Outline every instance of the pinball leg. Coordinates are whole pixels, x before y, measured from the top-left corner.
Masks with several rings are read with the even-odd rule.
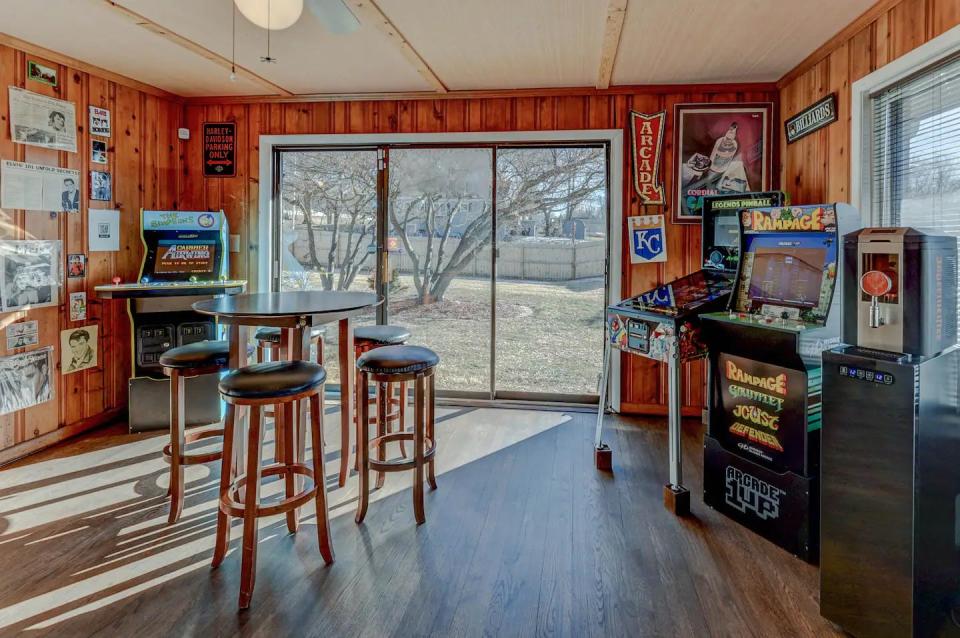
[[[602,428],[607,399],[607,388],[608,388],[611,352],[610,346],[607,341],[604,346],[603,363],[600,386],[600,393],[596,426],[595,443],[595,465],[598,470],[608,472],[612,471],[612,451],[609,446],[602,441]]]
[[[681,382],[679,356],[677,344],[675,338],[671,340],[668,352],[668,436],[669,464],[669,482],[664,489],[664,505],[675,514],[681,517],[690,513],[690,493],[682,484],[681,421],[681,410],[680,387]]]

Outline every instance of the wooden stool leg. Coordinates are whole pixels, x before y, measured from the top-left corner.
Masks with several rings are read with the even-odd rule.
[[[171,497],[168,521],[168,525],[176,522],[180,517],[182,511],[184,494],[184,471],[182,463],[185,443],[184,386],[184,378],[175,370],[171,370],[170,377],[170,480],[169,492]]]
[[[275,415],[275,423],[283,425],[282,430],[278,428],[276,445],[278,450],[282,450],[282,461],[278,459],[278,462],[290,465],[297,462],[294,446],[296,424],[293,416],[293,401],[276,406]],[[289,533],[295,533],[299,525],[299,516],[296,510],[286,511],[286,522]],[[284,475],[285,489],[285,495],[290,498],[296,494],[295,478],[292,472],[288,472]]]
[[[406,410],[408,399],[407,390],[407,383],[402,380],[399,384],[399,430],[401,433],[405,431],[406,425]],[[401,440],[400,443],[400,448],[401,456],[406,457],[406,448],[405,441]]]
[[[367,511],[369,496],[369,405],[366,400],[358,402],[357,417],[358,428],[357,449],[357,458],[360,466],[358,508],[355,519],[358,524],[363,521]],[[358,376],[358,387],[366,388],[367,376],[364,372],[360,372]]]
[[[345,487],[349,472],[351,451],[351,428],[349,424],[340,419],[341,424],[340,439],[340,464],[338,482],[339,487]],[[323,409],[323,404],[321,400],[321,413]]]
[[[217,516],[216,540],[212,566],[217,567],[226,555],[229,544],[231,519],[229,515],[223,511],[221,504],[228,493],[234,476],[234,453],[235,421],[236,407],[232,404],[227,404],[224,426],[223,449],[222,457]]]
[[[261,454],[261,424],[262,418],[260,406],[251,406],[248,443],[246,481],[245,488],[240,591],[239,598],[239,608],[244,609],[248,608],[252,597],[255,582],[258,521],[256,509],[259,502],[261,472],[260,468]]]
[[[360,438],[361,427],[360,426],[360,407],[362,400],[366,402],[367,394],[367,389],[365,385],[361,384],[361,373],[357,369],[355,372],[354,395],[354,419],[357,443],[356,442],[355,469],[358,473],[361,469],[361,464],[359,456]]]
[[[430,441],[432,446],[436,446],[435,431],[435,376],[431,374],[427,379],[426,432],[426,436]],[[437,485],[435,475],[435,455],[428,461],[428,481],[432,489],[437,489]]]
[[[424,410],[426,398],[425,394],[424,379],[423,375],[417,375],[415,383],[415,396],[414,400],[415,408],[414,433],[414,475],[413,496],[415,517],[418,525],[425,523],[424,502],[424,477],[423,473],[424,459],[424,435],[425,415]]]
[[[316,494],[315,499],[319,549],[326,564],[332,564],[335,559],[332,545],[329,518],[325,472],[323,434],[322,396],[323,390],[321,389],[320,393],[311,397],[310,402],[311,418],[310,418],[313,453],[314,479]]]
[[[390,397],[388,390],[388,384],[383,382],[377,382],[376,391],[377,427],[377,436],[382,438],[387,432],[387,419],[388,405]],[[386,460],[386,444],[377,445],[377,456],[378,460],[382,461]],[[376,488],[379,489],[383,487],[385,479],[385,472],[377,471]]]

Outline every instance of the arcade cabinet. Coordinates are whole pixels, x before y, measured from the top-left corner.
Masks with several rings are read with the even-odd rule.
[[[138,283],[120,283],[117,277],[114,284],[97,286],[95,290],[100,299],[125,299],[131,324],[133,369],[129,385],[129,424],[131,432],[169,428],[169,382],[162,372],[159,362],[161,355],[170,348],[200,341],[218,339],[217,326],[211,318],[194,312],[191,306],[197,301],[217,295],[241,293],[247,282],[240,280],[229,280],[229,246],[227,221],[222,211],[214,212],[157,211],[141,210],[141,239],[145,248]],[[214,423],[221,417],[217,374],[186,379],[186,424],[191,425]]]
[[[960,416],[957,411],[960,356],[955,345],[957,334],[957,243],[954,237],[927,234],[908,228],[869,228],[845,237],[843,346],[823,354],[823,423],[821,465],[821,614],[856,637],[889,636],[960,636]]]
[[[818,491],[821,373],[821,351],[839,344],[841,320],[837,274],[842,259],[841,236],[859,226],[859,214],[847,204],[747,209],[740,214],[740,262],[728,311],[702,316],[702,328],[709,352],[708,423],[704,444],[704,502],[808,562],[815,562],[818,555]]]
[[[610,449],[602,443],[602,422],[605,405],[605,392],[610,348],[667,363],[669,396],[668,413],[669,482],[664,489],[665,505],[680,516],[689,512],[689,491],[682,485],[682,469],[680,445],[681,413],[680,363],[703,357],[707,352],[700,338],[698,315],[725,307],[730,294],[737,263],[738,233],[730,233],[737,228],[738,211],[742,208],[780,204],[784,200],[781,192],[768,192],[704,197],[702,232],[702,269],[609,307],[607,311],[607,328],[608,342],[605,348],[603,381],[595,444],[598,469],[610,470]]]

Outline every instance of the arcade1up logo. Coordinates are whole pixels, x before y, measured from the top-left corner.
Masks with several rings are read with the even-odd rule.
[[[779,488],[728,464],[725,470],[725,504],[743,513],[752,513],[762,520],[778,519],[780,515],[780,499],[787,493]]]

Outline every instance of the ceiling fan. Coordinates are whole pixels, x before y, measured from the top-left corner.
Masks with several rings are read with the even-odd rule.
[[[337,34],[348,34],[358,30],[360,23],[343,0],[234,0],[234,4],[249,21],[262,28],[270,30],[281,30],[290,27],[299,20],[305,4],[329,32]]]

